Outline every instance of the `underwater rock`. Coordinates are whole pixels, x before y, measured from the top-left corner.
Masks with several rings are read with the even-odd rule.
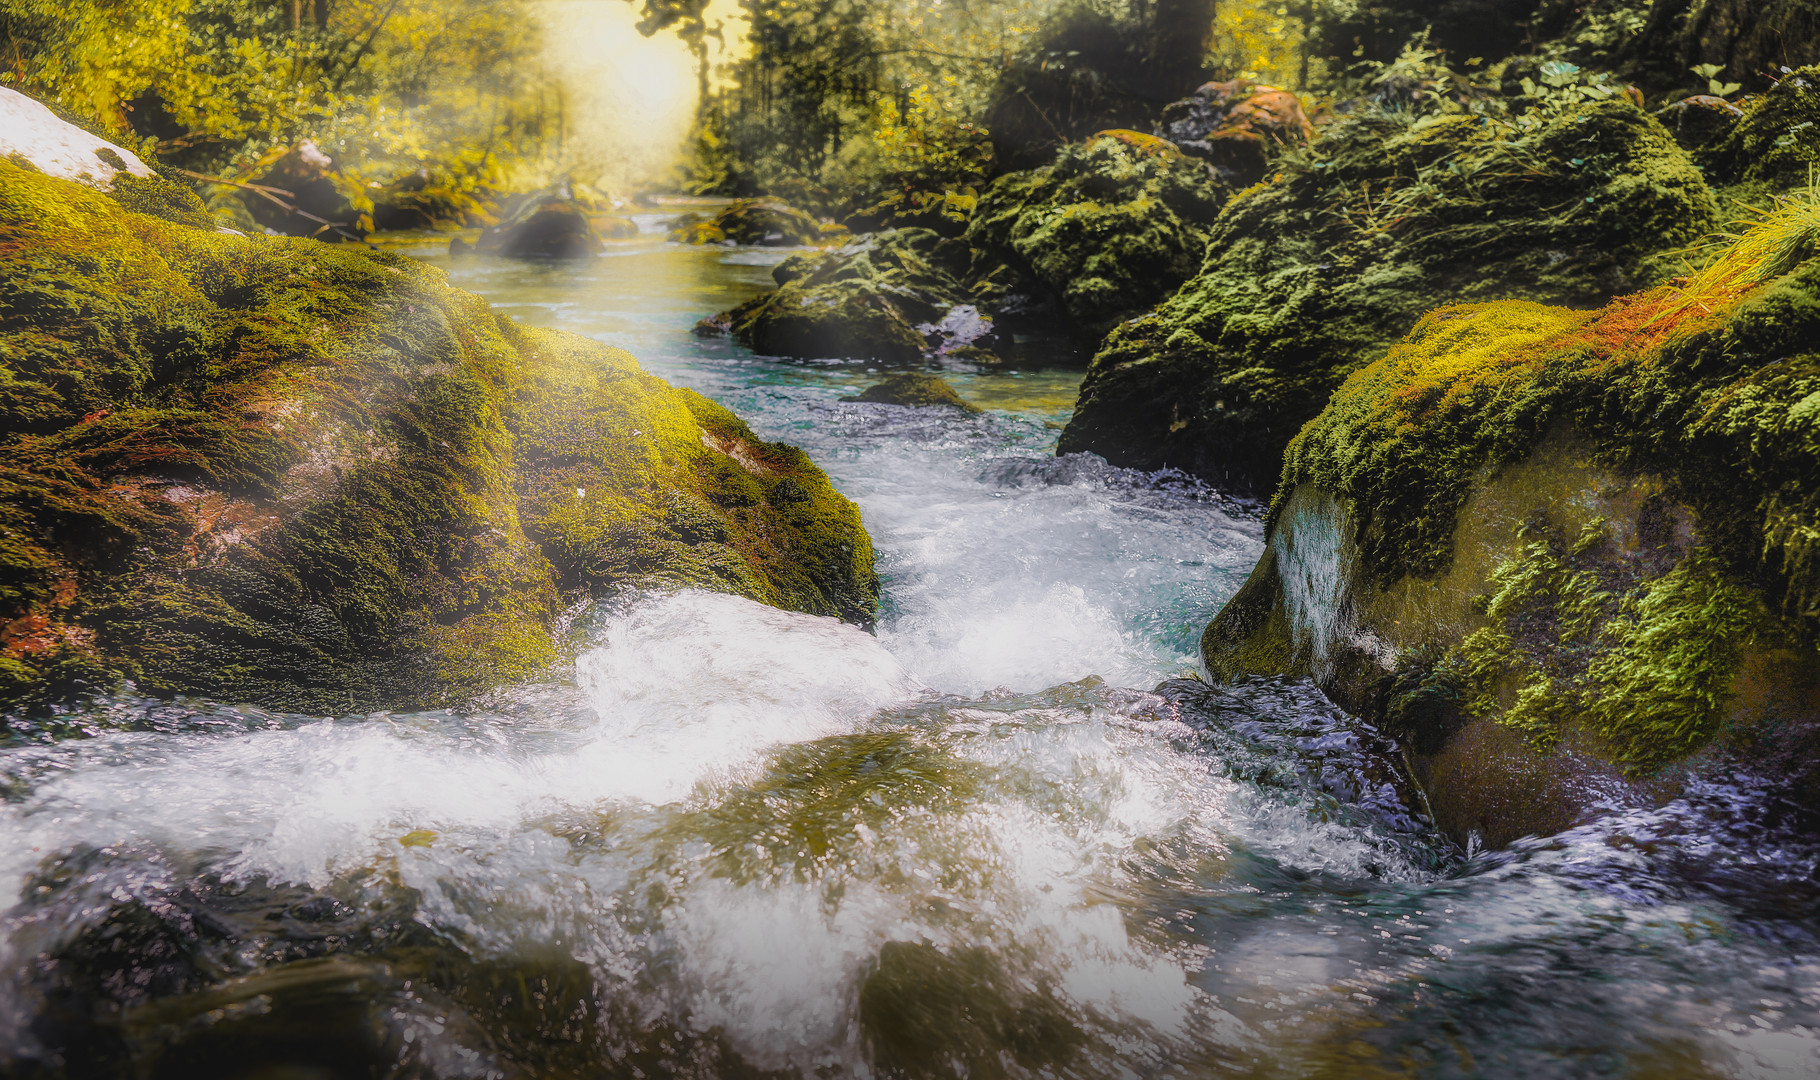
[[[1117,465],[1148,469],[1177,466],[1239,493],[1268,493],[1278,476],[1283,448],[1349,373],[1370,362],[1436,304],[1517,296],[1549,303],[1593,304],[1668,276],[1668,254],[1698,242],[1716,223],[1713,199],[1696,169],[1659,123],[1625,100],[1605,100],[1526,124],[1464,114],[1413,117],[1400,111],[1371,110],[1340,120],[1275,179],[1235,197],[1213,226],[1201,271],[1155,311],[1114,328],[1091,365],[1058,451],[1099,453]]]
[[[603,249],[588,204],[566,180],[540,191],[511,197],[502,208],[500,223],[483,231],[474,244],[476,252],[513,258],[546,259],[572,259],[591,258]]]
[[[924,373],[902,373],[891,376],[882,382],[869,387],[858,396],[840,399],[847,402],[883,403],[915,407],[948,407],[957,408],[969,413],[980,413],[982,409],[963,399],[943,377]]]
[[[1314,136],[1314,128],[1295,93],[1259,83],[1237,80],[1205,83],[1187,98],[1167,106],[1162,113],[1161,134],[1186,153],[1209,161],[1222,181],[1237,191],[1264,178],[1275,150],[1307,144]]]
[[[448,701],[539,671],[559,655],[553,632],[569,602],[631,585],[699,586],[863,624],[871,620],[878,587],[858,511],[797,448],[759,440],[727,410],[643,372],[629,355],[577,336],[516,326],[427,266],[387,252],[189,227],[129,210],[133,199],[0,160],[0,714],[133,679],[141,693],[192,693],[315,714]]]
[[[990,317],[979,310],[979,293],[964,281],[972,254],[963,242],[922,229],[900,229],[868,236],[830,251],[791,256],[772,271],[779,287],[731,310],[701,321],[695,331],[700,334],[728,333],[761,353],[808,358],[837,357],[909,362],[947,347],[982,346],[992,343],[994,333]]]
[[[1289,447],[1260,564],[1203,635],[1203,661],[1213,677],[1310,675],[1335,702],[1406,742],[1439,824],[1460,840],[1474,833],[1494,845],[1575,825],[1599,802],[1655,802],[1672,795],[1691,770],[1729,761],[1784,783],[1808,806],[1820,797],[1820,558],[1820,248],[1820,202],[1810,193],[1785,205],[1695,276],[1585,312],[1514,300],[1435,310],[1385,356],[1352,376]]]
[[[1210,229],[1229,193],[1203,161],[1187,156],[1165,139],[1133,131],[1111,130],[1063,148],[1049,166],[999,177],[980,199],[966,241],[1026,273],[1052,292],[1067,317],[1087,336],[1097,339],[1111,326],[1152,306],[1199,270]]]
[[[731,243],[758,246],[797,246],[814,244],[827,239],[827,232],[816,219],[784,204],[765,200],[739,200],[707,220],[696,214],[685,215],[673,223],[669,236],[672,241],[693,244]]]

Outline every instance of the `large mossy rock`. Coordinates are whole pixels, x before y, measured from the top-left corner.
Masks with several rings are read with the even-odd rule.
[[[1747,204],[1762,204],[1767,196],[1807,186],[1820,174],[1820,66],[1808,66],[1787,74],[1764,94],[1754,95],[1737,106],[1740,116],[1723,137],[1697,157],[1709,178],[1729,196]]]
[[[1212,225],[1230,193],[1205,162],[1189,156],[1164,139],[1128,130],[1111,130],[1062,148],[1049,165],[1000,177],[979,200],[965,237],[969,243],[1022,270],[1054,293],[1067,319],[1096,341],[1111,325],[1148,309],[1199,270]]]
[[[570,260],[592,258],[605,248],[596,224],[600,209],[580,186],[564,181],[539,190],[512,196],[502,206],[498,223],[483,230],[474,243],[475,252],[509,258]],[[451,240],[451,253],[463,251]]]
[[[133,212],[111,193],[0,160],[0,715],[127,678],[152,694],[194,693],[313,713],[450,700],[538,670],[556,658],[558,615],[573,600],[629,586],[696,586],[739,593],[776,605],[867,624],[877,601],[871,549],[855,509],[796,448],[760,441],[729,411],[644,373],[630,356],[572,335],[517,327],[428,267],[395,255],[305,240],[254,238],[182,224],[194,212],[179,205],[161,218]]]
[[[998,296],[995,277],[978,283],[967,280],[973,256],[965,242],[916,227],[873,234],[833,250],[792,256],[772,271],[779,287],[697,325],[700,334],[727,333],[761,353],[806,358],[851,358],[908,363],[942,347],[974,345],[992,334],[991,319],[979,309]]]
[[[688,214],[674,223],[669,234],[670,240],[691,244],[731,243],[754,246],[791,246],[812,245],[827,238],[826,230],[815,218],[784,204],[766,200],[739,200],[708,219]]]
[[[1698,242],[1715,224],[1714,200],[1694,166],[1658,122],[1623,100],[1606,100],[1525,124],[1463,114],[1424,117],[1376,109],[1334,124],[1308,154],[1232,201],[1212,227],[1201,272],[1153,312],[1115,328],[1092,363],[1059,449],[1097,452],[1116,464],[1147,469],[1176,466],[1241,493],[1268,493],[1277,478],[1283,449],[1348,374],[1373,360],[1437,304],[1516,297],[1561,304],[1589,304],[1664,279],[1676,264],[1664,256]]]
[[[1782,783],[1810,807],[1820,796],[1820,353],[1820,200],[1792,202],[1694,278],[1583,312],[1513,300],[1436,310],[1386,356],[1352,376],[1289,448],[1260,565],[1205,632],[1202,656],[1212,676],[1311,675],[1336,702],[1406,740],[1439,822],[1462,840],[1475,833],[1492,844],[1569,827],[1598,805],[1669,798],[1698,769],[1732,760]]]

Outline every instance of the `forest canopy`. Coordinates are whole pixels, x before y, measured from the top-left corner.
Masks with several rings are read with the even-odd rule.
[[[1664,100],[1678,93],[1758,91],[1820,31],[1820,0],[626,0],[0,0],[6,59],[0,78],[170,169],[215,202],[235,196],[305,140],[333,160],[336,180],[357,212],[371,212],[374,194],[405,183],[457,209],[480,210],[492,196],[572,177],[624,195],[639,187],[782,197],[814,213],[845,214],[880,202],[972,199],[997,172],[1043,164],[1059,144],[1110,126],[1154,130],[1161,108],[1208,80],[1257,81],[1298,91],[1313,112],[1356,97],[1387,71],[1426,64],[1472,83],[1474,93],[1604,79]]]

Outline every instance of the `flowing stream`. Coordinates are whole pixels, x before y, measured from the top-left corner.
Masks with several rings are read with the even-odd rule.
[[[879,374],[868,363],[780,361],[688,333],[695,320],[759,291],[781,252],[670,246],[649,214],[644,236],[587,265],[539,266],[421,254],[516,318],[591,334],[739,411],[762,436],[802,444],[860,507],[877,547],[885,594],[877,634],[706,592],[642,596],[577,614],[574,667],[465,711],[305,718],[210,702],[101,701],[67,721],[95,737],[15,741],[0,754],[0,1075],[304,1080],[350,1077],[1767,1077],[1820,1076],[1820,854],[1748,777],[1499,853],[1463,852],[1428,830],[1395,779],[1396,748],[1293,681],[1210,688],[1192,680],[1196,636],[1248,572],[1262,544],[1259,513],[1189,480],[1051,456],[1082,372],[1058,345],[1026,343],[1026,367],[948,372],[984,415],[841,401]]]

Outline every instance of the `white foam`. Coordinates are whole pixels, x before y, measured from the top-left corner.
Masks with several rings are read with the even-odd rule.
[[[8,868],[12,888],[41,852],[148,841],[181,849],[233,851],[221,870],[322,886],[339,869],[397,850],[396,838],[411,831],[497,830],[566,808],[618,801],[665,802],[685,797],[699,782],[751,763],[765,748],[849,729],[880,706],[912,696],[917,688],[871,636],[831,619],[783,612],[741,598],[691,592],[651,600],[603,623],[600,644],[577,661],[577,681],[596,711],[597,722],[556,742],[502,723],[478,740],[467,726],[446,728],[420,721],[317,722],[294,730],[260,732],[236,738],[120,734],[69,746],[69,768],[0,815],[0,833],[18,856]]]

